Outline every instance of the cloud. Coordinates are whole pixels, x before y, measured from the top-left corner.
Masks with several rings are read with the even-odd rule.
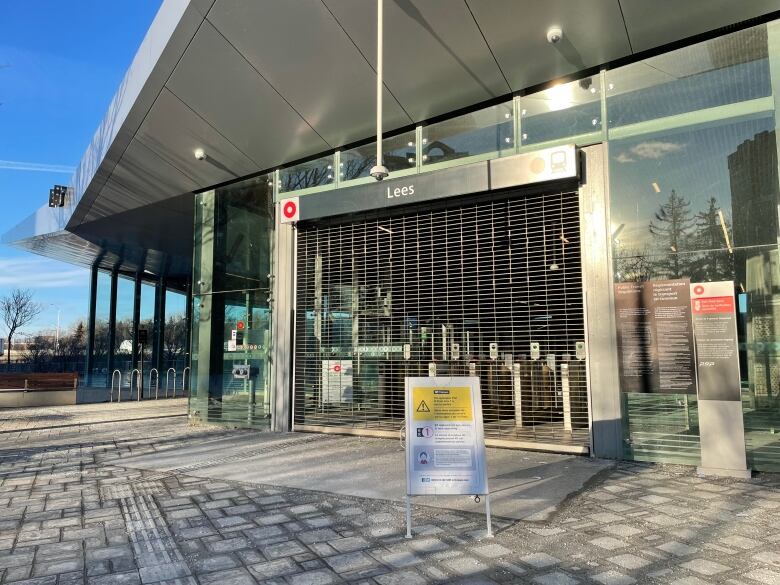
[[[88,269],[75,267],[55,261],[43,258],[0,258],[0,289],[13,287],[36,289],[74,287],[82,287],[87,284],[88,274]]]
[[[630,163],[635,162],[640,159],[651,160],[658,160],[672,154],[680,151],[684,149],[684,145],[675,142],[655,141],[646,141],[638,144],[632,147],[626,152],[619,153],[614,159],[620,163]]]
[[[64,165],[26,162],[16,161],[0,160],[0,170],[32,171],[37,172],[44,172],[68,174],[72,174],[76,171],[75,167]]]

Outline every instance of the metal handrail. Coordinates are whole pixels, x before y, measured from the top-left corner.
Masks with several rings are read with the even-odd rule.
[[[149,372],[149,382],[148,386],[150,393],[152,386],[152,374],[155,373],[155,399],[158,399],[159,391],[159,372],[156,368],[152,368]]]
[[[138,369],[133,369],[131,373],[130,382],[130,396],[132,399],[132,391],[133,379],[137,380],[136,381],[136,385],[137,399],[139,402],[141,399],[141,386],[142,382],[140,370]]]
[[[176,383],[177,373],[175,368],[172,367],[167,370],[166,375],[166,384],[165,397],[168,398],[168,391],[170,387],[170,373],[173,372],[173,393],[175,398],[176,388]]]
[[[188,366],[184,368],[182,376],[182,392],[183,396],[186,396],[185,392],[186,384],[187,383],[189,382],[188,375],[190,371],[190,367]]]
[[[118,402],[121,402],[121,389],[122,375],[121,370],[117,369],[112,372],[111,384],[110,395],[110,402],[113,402],[113,392],[115,376],[119,373],[118,388]]]

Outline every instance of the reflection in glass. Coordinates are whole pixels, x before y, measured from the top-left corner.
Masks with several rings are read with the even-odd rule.
[[[401,135],[387,138],[383,140],[383,164],[391,172],[416,168],[416,151],[415,132],[409,132]],[[370,169],[376,164],[376,142],[341,152],[340,157],[340,181],[346,181],[368,177]]]
[[[284,168],[280,171],[279,187],[279,192],[284,193],[333,184],[335,175],[333,166],[334,162],[333,154],[318,159],[290,167]]]
[[[270,363],[269,359],[271,315],[270,305],[271,263],[274,217],[272,185],[267,176],[249,180],[211,192],[202,193],[196,198],[194,291],[191,355],[190,414],[196,420],[267,429],[270,419]],[[179,315],[178,323],[167,322],[166,344],[170,343],[167,334],[183,335],[181,323],[184,311],[182,302],[177,313],[167,311],[169,315]],[[177,339],[170,341],[174,347],[168,360],[179,360],[176,349]],[[245,373],[235,370],[240,365]]]
[[[540,92],[520,98],[521,134],[521,145],[528,145],[601,131],[600,79],[596,76],[564,84],[560,84]]]
[[[165,323],[163,336],[162,359],[162,366],[161,375],[165,377],[165,372],[170,368],[174,368],[177,373],[183,372],[184,368],[187,364],[188,345],[186,319],[186,295],[172,290],[167,290],[165,305]]]
[[[646,134],[626,139],[610,141],[610,173],[612,234],[614,254],[619,257],[634,257],[758,245],[776,243],[778,235],[777,206],[779,202],[774,117],[770,116],[725,123],[716,126],[692,127],[666,133]],[[673,257],[667,273],[672,277],[686,275],[685,268]]]
[[[95,331],[92,347],[93,365],[91,382],[93,386],[100,387],[107,386],[109,382],[110,372],[108,373],[110,300],[111,282],[111,274],[99,271],[97,279],[95,322]]]
[[[606,72],[608,123],[611,128],[697,110],[771,95],[766,24],[710,40]]]
[[[114,352],[114,367],[123,373],[124,387],[130,386],[129,373],[134,369],[133,360],[133,339],[134,323],[133,319],[134,303],[134,281],[121,275],[117,280],[117,299]]]
[[[491,107],[431,125],[423,127],[422,150],[422,165],[432,164],[471,156],[489,154],[503,154],[514,151],[514,126],[511,102]]]
[[[155,286],[143,282],[141,289],[141,300],[139,328],[145,328],[148,332],[148,342],[143,347],[143,357],[145,364],[145,369],[152,367],[149,363],[154,355],[155,333],[154,321],[155,311]]]

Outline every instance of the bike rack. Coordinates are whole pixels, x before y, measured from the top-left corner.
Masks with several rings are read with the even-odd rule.
[[[118,402],[121,402],[121,389],[122,375],[121,370],[117,369],[112,372],[110,395],[110,402],[113,402],[113,395],[114,381],[117,374],[119,375],[118,384]]]
[[[176,382],[177,374],[175,368],[170,367],[167,371],[166,376],[166,382],[165,397],[168,398],[168,391],[171,386],[170,381],[170,375],[173,371],[173,393],[175,399],[176,389]]]
[[[148,387],[151,394],[152,382],[152,374],[155,374],[155,400],[158,399],[159,391],[159,372],[156,368],[152,368],[149,372],[149,380]]]
[[[186,396],[185,391],[186,385],[189,381],[188,375],[190,371],[190,367],[189,366],[184,368],[182,378],[182,390],[183,396]]]
[[[132,392],[133,382],[134,378],[136,380],[136,384],[137,400],[140,401],[141,399],[141,386],[142,382],[140,370],[138,369],[133,369],[131,373],[130,384],[130,397],[132,397]]]

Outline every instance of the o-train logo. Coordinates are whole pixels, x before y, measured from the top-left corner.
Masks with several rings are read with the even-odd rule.
[[[298,196],[280,201],[281,217],[281,223],[291,223],[299,221],[299,207]]]

